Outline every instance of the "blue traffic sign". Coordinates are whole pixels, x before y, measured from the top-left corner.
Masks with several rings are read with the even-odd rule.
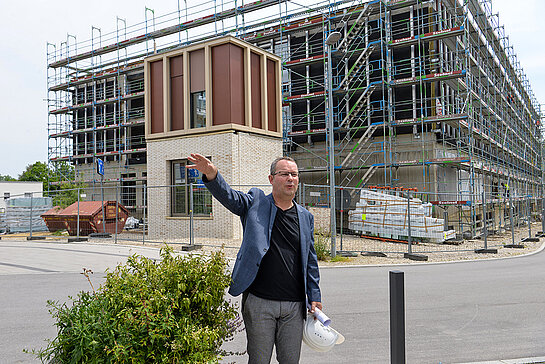
[[[104,161],[102,159],[98,159],[97,157],[96,161],[97,173],[102,176],[104,176]]]

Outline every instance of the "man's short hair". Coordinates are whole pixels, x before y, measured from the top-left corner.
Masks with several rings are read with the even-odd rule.
[[[275,174],[276,170],[276,166],[279,161],[284,160],[290,161],[296,163],[294,159],[290,157],[278,157],[271,163],[270,170],[270,174],[273,175]]]

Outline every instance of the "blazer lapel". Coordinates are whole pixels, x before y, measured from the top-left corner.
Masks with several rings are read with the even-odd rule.
[[[303,207],[297,204],[296,203],[299,222],[300,238],[300,244],[301,248],[302,258],[303,267],[306,267],[309,249],[310,249],[310,237],[308,236],[310,232],[306,227],[308,226],[307,217],[302,211]]]
[[[270,194],[266,196],[269,198],[270,202],[270,218],[268,230],[268,245],[269,245],[275,218],[277,210],[276,205],[275,207],[274,200],[272,194]]]

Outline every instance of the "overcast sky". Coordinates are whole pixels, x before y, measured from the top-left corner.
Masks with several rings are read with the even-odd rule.
[[[178,6],[176,0],[151,1],[137,0],[112,0],[79,1],[54,0],[12,1],[2,0],[2,20],[0,24],[0,84],[0,174],[18,177],[28,165],[38,161],[47,162],[47,106],[44,100],[47,96],[46,72],[47,68],[46,55],[46,42],[57,44],[66,40],[67,34],[75,35],[79,41],[91,38],[91,26],[101,28],[103,34],[116,30],[116,16],[126,19],[127,25],[143,22],[145,18],[145,6],[152,7],[157,16],[176,11]],[[545,26],[543,18],[545,11],[545,0],[492,0],[493,11],[499,13],[500,23],[504,25],[521,63],[530,81],[536,97],[540,102],[545,103]]]

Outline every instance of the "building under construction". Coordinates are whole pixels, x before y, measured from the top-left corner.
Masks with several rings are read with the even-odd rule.
[[[118,17],[115,31],[105,34],[93,26],[91,40],[81,41],[70,35],[61,44],[48,44],[48,98],[49,162],[53,167],[64,161],[75,165],[77,181],[85,183],[91,188],[99,182],[94,168],[97,157],[105,161],[105,184],[121,186],[123,204],[137,214],[146,204],[144,185],[147,179],[144,116],[144,58],[220,36],[229,34],[282,57],[283,137],[284,153],[297,159],[301,172],[301,183],[328,185],[328,159],[333,155],[336,186],[365,187],[412,188],[427,194],[421,198],[437,206],[436,215],[446,216],[458,232],[478,233],[485,217],[496,230],[505,225],[506,199],[519,217],[528,215],[528,205],[535,211],[541,207],[543,169],[540,124],[542,116],[539,104],[489,0],[393,0],[308,2],[304,4],[281,0],[263,0],[258,2],[214,1],[178,6],[175,12],[160,17],[146,7],[144,22],[131,27]],[[331,32],[341,32],[341,37],[335,44],[327,45],[325,41]],[[331,136],[334,141],[333,151],[328,147]],[[315,203],[327,203],[326,195]]]

